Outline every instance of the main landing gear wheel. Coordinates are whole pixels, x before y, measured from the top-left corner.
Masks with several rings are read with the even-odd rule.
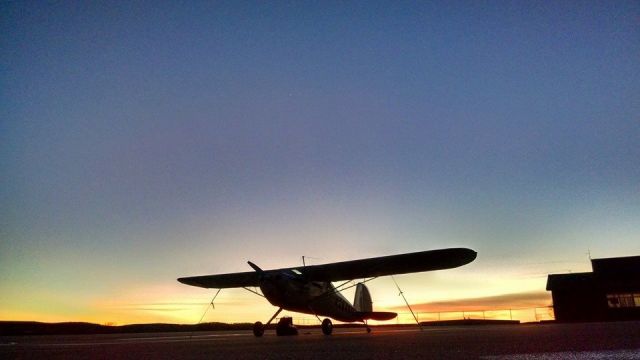
[[[333,327],[331,320],[327,318],[325,318],[322,322],[322,331],[324,335],[331,335]]]
[[[261,337],[264,333],[264,325],[259,321],[258,321],[254,323],[253,328],[253,332],[256,337]]]

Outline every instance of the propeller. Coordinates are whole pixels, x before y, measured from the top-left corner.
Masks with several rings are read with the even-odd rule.
[[[263,275],[264,273],[264,271],[259,267],[255,264],[250,261],[247,261],[247,262],[252,269],[256,271],[259,275]]]
[[[280,272],[273,274],[274,273],[269,274],[263,270],[258,266],[250,261],[246,261],[252,269],[258,273],[260,280],[273,279],[277,280],[283,278],[296,281],[305,282],[304,278],[299,275],[294,273]]]

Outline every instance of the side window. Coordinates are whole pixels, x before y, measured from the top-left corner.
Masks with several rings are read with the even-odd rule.
[[[621,308],[636,307],[640,307],[640,294],[636,293],[617,293],[615,294],[607,294],[607,300],[609,308]]]

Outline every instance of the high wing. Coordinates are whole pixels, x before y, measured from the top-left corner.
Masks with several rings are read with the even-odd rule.
[[[206,288],[230,288],[249,287],[260,286],[260,279],[258,273],[253,271],[251,272],[244,272],[213,275],[209,275],[179,278],[178,281],[185,284],[195,286]]]
[[[273,274],[284,273],[290,276],[296,276],[308,281],[339,281],[427,271],[440,270],[458,267],[471,262],[476,258],[477,253],[471,249],[461,248],[443,249],[379,257],[317,265],[277,269],[265,271],[263,275],[269,276]],[[207,288],[227,288],[260,286],[260,275],[256,272],[235,273],[178,278],[178,281],[185,284]]]
[[[478,253],[472,250],[463,248],[452,248],[395,255],[318,265],[296,268],[309,281],[339,281],[399,274],[439,270],[458,267],[473,261]]]

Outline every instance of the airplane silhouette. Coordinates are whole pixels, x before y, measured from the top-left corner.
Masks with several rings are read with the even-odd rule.
[[[283,309],[313,315],[317,317],[323,316],[327,317],[322,322],[322,330],[325,335],[331,335],[333,326],[330,318],[343,322],[364,322],[368,332],[371,331],[367,324],[367,320],[390,320],[398,315],[393,312],[381,312],[373,311],[371,297],[368,289],[364,283],[381,276],[438,270],[458,267],[472,262],[478,256],[475,251],[465,248],[442,249],[316,265],[264,270],[248,260],[249,265],[255,271],[212,275],[186,277],[178,278],[179,282],[198,287],[219,289],[226,288],[242,288],[264,297],[279,310],[263,325],[259,320],[253,325],[254,336],[263,336],[265,326],[271,323]],[[354,304],[350,303],[340,292],[349,283],[355,279],[366,279],[356,284]],[[338,281],[347,281],[336,288],[332,283]],[[262,294],[249,288],[260,287]]]

